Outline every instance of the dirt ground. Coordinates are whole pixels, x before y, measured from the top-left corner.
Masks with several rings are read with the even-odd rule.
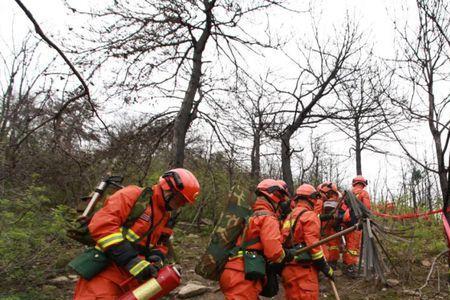
[[[406,270],[400,261],[394,268],[401,274],[397,275],[393,272],[387,274],[387,278],[392,280],[393,286],[383,286],[373,281],[367,281],[363,278],[354,279],[350,279],[345,276],[339,271],[337,271],[336,284],[341,299],[362,299],[366,300],[385,299],[450,299],[450,287],[446,282],[446,267],[444,263],[436,265],[440,274],[439,281],[436,276],[432,276],[429,285],[423,289],[421,294],[416,290],[425,283],[429,268],[424,266],[418,260],[417,264],[409,264]],[[207,242],[208,236],[203,234],[194,228],[184,227],[183,232],[191,232],[184,235],[182,239],[175,243],[178,259],[183,271],[183,284],[192,281],[199,282],[211,288],[211,292],[189,299],[200,299],[204,300],[215,299],[224,299],[216,282],[205,280],[194,272],[195,265],[199,256],[204,250],[204,246]],[[320,299],[335,299],[328,281],[322,279]],[[284,299],[281,286],[279,295],[271,299]]]
[[[385,299],[450,299],[450,288],[446,282],[446,267],[444,263],[437,264],[437,269],[440,273],[439,281],[435,275],[431,277],[429,284],[419,294],[418,289],[424,284],[429,270],[429,266],[425,266],[419,261],[414,264],[408,264],[408,268],[405,263],[401,263],[401,257],[395,267],[400,274],[398,276],[393,272],[387,274],[387,278],[392,280],[395,286],[382,286],[373,281],[367,281],[362,278],[354,279],[350,279],[342,275],[340,271],[337,271],[336,284],[341,299],[362,299],[366,300]],[[208,238],[207,231],[197,229],[189,225],[180,224],[175,234],[175,249],[178,262],[181,267],[182,275],[182,285],[173,292],[165,299],[178,299],[177,292],[183,285],[190,282],[199,283],[208,287],[210,291],[202,295],[190,298],[189,299],[209,300],[224,299],[221,293],[217,282],[206,280],[194,273],[194,269],[198,259],[204,251]],[[322,279],[320,299],[335,299],[328,281]],[[63,286],[64,294],[64,299],[72,299],[73,295],[73,283],[68,283]],[[284,299],[282,286],[279,295],[271,299]]]

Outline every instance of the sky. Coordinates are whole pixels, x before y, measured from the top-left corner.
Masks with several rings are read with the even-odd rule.
[[[326,37],[328,32],[332,31],[334,26],[341,24],[346,14],[354,17],[359,22],[361,29],[367,33],[369,43],[373,44],[374,52],[381,57],[387,58],[395,55],[393,44],[395,37],[393,26],[393,19],[405,21],[414,18],[414,1],[364,0],[322,0],[312,2],[316,12],[320,12],[320,23],[321,33]],[[64,5],[62,0],[22,0],[32,13],[43,29],[50,36],[54,36],[56,44],[59,44],[58,36],[64,36],[69,27],[79,26],[83,23],[83,19],[68,12]],[[32,26],[29,21],[13,0],[0,0],[0,50],[3,54],[14,43],[18,43]],[[386,180],[391,189],[395,191],[400,179],[401,169],[401,162],[397,156],[386,156],[363,153],[363,169],[364,175],[373,181],[377,179]],[[282,30],[293,33],[305,39],[309,39],[309,20],[307,16],[294,18],[286,16],[286,12],[278,12],[271,13],[271,23]],[[337,153],[348,153],[348,141],[338,134],[333,133],[329,139],[331,149]],[[429,141],[421,140],[419,136],[426,136],[426,129],[418,128],[410,137],[411,141],[424,145],[429,145]],[[346,173],[350,180],[353,174],[354,166],[353,161],[346,161]],[[392,144],[380,145],[398,155],[402,154],[399,148]],[[306,1],[293,1],[295,7],[302,10],[309,5]],[[148,110],[148,106],[137,105],[130,108],[136,112]],[[79,5],[96,5],[96,1],[78,0]],[[316,135],[320,135],[325,131],[329,131],[330,127],[325,126]],[[271,64],[281,64],[275,59],[264,63]],[[426,150],[427,146],[420,146],[419,152]],[[407,8],[408,12],[403,11],[402,6]],[[299,139],[305,139],[306,132]],[[423,133],[418,135],[417,131]]]

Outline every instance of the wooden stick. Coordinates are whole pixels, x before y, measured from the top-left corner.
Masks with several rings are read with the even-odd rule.
[[[297,250],[294,255],[298,255],[302,253],[310,250],[315,247],[319,246],[328,242],[334,239],[354,231],[358,229],[359,225],[360,224],[355,224],[355,225],[337,233],[325,238],[314,244]]]
[[[331,286],[334,294],[334,296],[336,300],[340,300],[340,296],[339,295],[334,281],[333,280],[329,280]]]

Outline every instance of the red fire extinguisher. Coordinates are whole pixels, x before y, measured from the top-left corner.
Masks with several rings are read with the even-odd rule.
[[[172,265],[168,265],[163,268],[158,272],[158,276],[149,280],[141,285],[137,288],[122,295],[118,300],[155,300],[160,298],[168,294],[173,290],[180,284],[181,278],[179,271]]]

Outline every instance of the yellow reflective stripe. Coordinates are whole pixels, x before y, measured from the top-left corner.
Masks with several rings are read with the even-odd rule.
[[[103,249],[104,249],[110,246],[121,242],[124,240],[121,232],[115,232],[117,233],[110,234],[102,238],[97,241],[98,245]]]
[[[332,250],[339,250],[339,246],[331,246],[327,249]]]
[[[358,256],[359,254],[357,250],[355,250],[347,249],[347,251],[350,255],[354,256]]]
[[[95,249],[100,251],[104,251],[103,250],[98,244],[96,246],[95,244]]]
[[[139,239],[140,238],[139,235],[136,234],[133,230],[129,229],[127,229],[126,232],[125,238],[131,242],[133,242]],[[122,226],[121,231],[122,233],[125,230]]]
[[[230,260],[233,259],[241,257],[243,257],[244,252],[242,251],[238,251],[237,254],[229,258]]]
[[[286,220],[283,224],[283,229],[289,228],[292,227],[294,222],[291,220]]]
[[[312,260],[316,260],[321,259],[324,255],[322,250],[318,251],[320,252],[312,253],[311,257],[312,255]]]
[[[129,272],[134,276],[135,276],[140,273],[143,269],[150,265],[150,263],[149,262],[145,260],[141,260],[141,261],[132,267]]]

